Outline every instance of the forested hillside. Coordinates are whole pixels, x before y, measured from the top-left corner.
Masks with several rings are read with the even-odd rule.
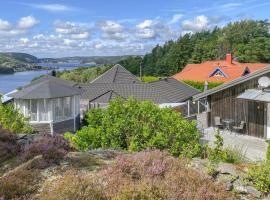
[[[212,30],[199,32],[194,34],[185,34],[175,41],[168,41],[162,46],[158,45],[149,53],[142,57],[138,56],[128,57],[130,58],[121,61],[120,63],[133,73],[137,75],[139,74],[139,67],[141,62],[143,70],[144,75],[161,76],[170,76],[181,70],[189,63],[200,63],[206,60],[224,59],[227,52],[231,52],[233,54],[234,58],[241,62],[255,62],[270,63],[270,43],[269,24],[267,20],[261,21],[247,20],[227,24],[227,25],[222,28],[217,27]]]

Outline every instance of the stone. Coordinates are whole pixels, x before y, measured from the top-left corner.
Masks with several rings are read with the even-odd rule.
[[[218,166],[217,170],[222,174],[229,174],[235,177],[239,177],[239,175],[236,168],[233,164],[225,163],[220,163]]]
[[[188,167],[190,167],[205,175],[207,175],[208,167],[210,164],[209,160],[197,158],[193,158],[189,164]]]
[[[226,191],[232,191],[233,187],[233,183],[236,179],[237,178],[233,176],[228,174],[219,174],[217,177],[217,181],[220,182],[224,183],[226,188]]]
[[[255,188],[251,186],[247,186],[246,189],[247,189],[247,193],[252,195],[252,196],[256,198],[260,198],[262,195],[262,193]]]
[[[243,194],[247,194],[248,193],[247,186],[246,188],[245,184],[243,184],[239,179],[237,180],[233,183],[233,187],[236,193]]]

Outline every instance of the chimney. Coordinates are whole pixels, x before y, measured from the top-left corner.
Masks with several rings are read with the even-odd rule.
[[[232,64],[232,55],[233,54],[229,53],[227,54],[226,55],[226,61],[228,64]]]
[[[207,91],[208,89],[208,82],[206,80],[204,83],[204,91]]]

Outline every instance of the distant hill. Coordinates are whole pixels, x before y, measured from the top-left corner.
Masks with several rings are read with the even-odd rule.
[[[10,52],[6,52],[8,53],[0,53],[0,74],[6,74],[13,73],[18,71],[35,70],[39,70],[43,68],[41,66],[40,68],[37,64],[39,61],[40,60],[36,57],[32,55],[24,53]]]
[[[127,58],[131,56],[132,55],[126,55],[124,56],[77,56],[71,57],[53,58],[44,58],[40,59],[39,58],[40,62],[51,63],[71,62],[78,62],[83,64],[88,63],[94,63],[98,65],[107,64],[115,64],[122,60]]]

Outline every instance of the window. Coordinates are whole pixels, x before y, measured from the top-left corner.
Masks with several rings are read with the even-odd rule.
[[[33,121],[37,121],[37,117],[38,105],[38,101],[34,99],[32,101],[31,99],[30,106],[30,120]]]
[[[72,117],[73,103],[72,98],[70,97],[63,97],[65,98],[61,98],[53,99],[53,120],[56,121],[64,120]]]
[[[46,107],[46,101],[44,99],[40,99],[42,100],[39,100],[38,105],[39,103],[39,111],[38,109],[39,117],[39,121],[48,121],[48,115]]]
[[[213,75],[219,77],[223,77],[224,75],[223,76],[222,72],[218,71]]]
[[[71,97],[65,97],[64,100],[64,116],[65,118],[69,118],[72,116],[71,109],[72,111],[71,107],[72,109],[71,105],[72,107]]]

